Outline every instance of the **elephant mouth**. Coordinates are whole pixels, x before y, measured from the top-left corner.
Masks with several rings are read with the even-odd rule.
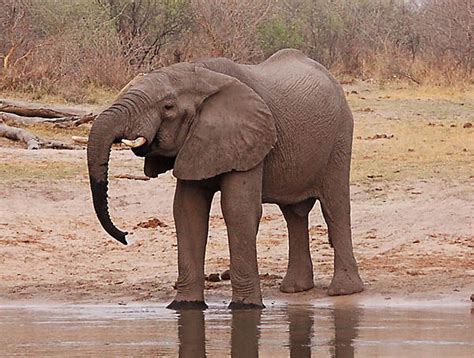
[[[142,145],[138,147],[132,148],[131,149],[134,154],[139,157],[145,157],[153,153],[157,150],[159,142],[158,137],[158,135],[155,135],[155,136],[151,142],[147,141]]]
[[[150,153],[151,151],[151,145],[147,143],[145,143],[145,144],[141,146],[136,148],[132,148],[132,152],[137,156],[140,157],[144,157]]]

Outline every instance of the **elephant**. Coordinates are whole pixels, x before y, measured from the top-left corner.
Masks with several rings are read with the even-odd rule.
[[[328,295],[346,295],[363,291],[363,285],[353,253],[351,227],[349,178],[352,148],[353,118],[342,88],[335,78],[320,64],[294,49],[285,49],[277,52],[259,65],[239,64],[224,58],[214,58],[178,63],[152,71],[127,87],[110,106],[98,115],[90,131],[87,152],[88,169],[95,212],[105,231],[120,242],[127,245],[126,233],[118,229],[110,218],[107,198],[109,157],[112,144],[121,142],[130,147],[135,155],[144,158],[144,174],[152,178],[171,169],[177,180],[173,206],[178,248],[178,275],[176,297],[168,307],[173,309],[206,308],[204,300],[204,264],[211,202],[215,193],[220,191],[222,211],[228,234],[232,296],[229,308],[263,308],[256,253],[256,237],[262,213],[262,203],[278,204],[286,221],[289,239],[289,255],[287,272],[280,286],[281,292],[299,292],[314,288],[312,263],[309,244],[308,215],[318,199],[328,228],[329,241],[334,250],[334,274],[328,289]]]

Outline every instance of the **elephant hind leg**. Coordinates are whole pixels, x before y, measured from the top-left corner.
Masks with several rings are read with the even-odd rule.
[[[328,295],[347,295],[363,291],[363,284],[358,272],[357,264],[353,254],[350,212],[350,189],[349,185],[350,151],[342,151],[330,159],[328,168],[322,182],[323,183],[320,199],[323,215],[327,224],[330,243],[334,250],[334,275],[328,290]],[[341,152],[346,154],[341,156]]]
[[[315,202],[315,198],[310,198],[300,203],[293,205],[280,206],[287,223],[289,240],[289,255],[287,272],[281,284],[280,289],[282,292],[291,293],[305,291],[314,287],[313,276],[313,267],[310,252],[309,243],[308,220],[308,216]]]

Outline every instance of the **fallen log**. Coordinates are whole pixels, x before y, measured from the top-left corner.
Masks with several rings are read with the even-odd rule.
[[[4,112],[0,112],[0,120],[21,125],[29,125],[41,123],[46,123],[58,125],[64,124],[64,125],[68,126],[70,125],[77,126],[94,121],[97,115],[91,113],[83,116],[65,117],[50,118],[36,117],[26,117],[11,113]]]
[[[3,112],[0,112],[0,120],[2,120],[8,123],[13,123],[21,125],[29,125],[34,124],[41,123],[45,121],[45,118],[37,117],[24,117],[16,114]]]
[[[40,139],[28,131],[23,129],[9,126],[5,124],[0,123],[0,137],[4,137],[16,141],[21,141],[27,145],[27,149],[31,150],[35,150],[40,149]]]
[[[55,109],[47,108],[42,105],[37,104],[11,100],[5,100],[0,98],[0,119],[3,118],[12,122],[23,124],[42,123],[49,123],[60,124],[64,123],[69,125],[69,121],[75,126],[77,126],[94,121],[97,115],[91,112],[87,112],[86,110],[72,107],[59,107],[59,109]]]
[[[27,117],[31,117],[54,118],[66,118],[73,117],[77,118],[77,115],[70,113],[59,111],[54,110],[46,108],[33,108],[23,107],[15,105],[9,104],[5,104],[0,106],[0,112],[12,113],[20,116]]]
[[[19,141],[25,143],[28,150],[37,150],[41,148],[58,149],[66,149],[71,150],[76,148],[75,146],[65,143],[57,141],[50,141],[44,140],[40,138],[28,131],[24,129],[10,126],[0,122],[0,136],[14,141]]]
[[[72,145],[57,141],[44,141],[40,140],[41,147],[49,149],[57,149],[72,150],[77,149],[77,147]]]

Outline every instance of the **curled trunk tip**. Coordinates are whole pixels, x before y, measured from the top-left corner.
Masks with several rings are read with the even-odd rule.
[[[111,148],[113,143],[118,139],[122,139],[125,119],[117,116],[108,116],[103,114],[99,116],[91,129],[87,149],[88,168],[94,208],[97,216],[103,228],[109,234],[122,244],[127,245],[126,236],[129,233],[119,230],[113,223],[110,217],[108,207],[108,198],[107,194],[108,188],[108,168]]]

